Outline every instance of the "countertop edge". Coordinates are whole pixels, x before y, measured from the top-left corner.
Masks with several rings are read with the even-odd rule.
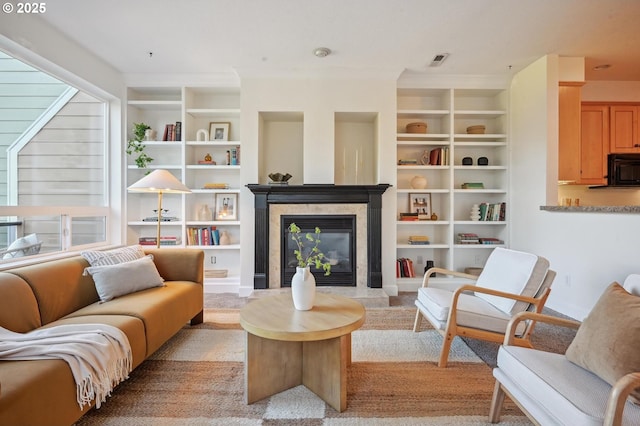
[[[582,212],[589,213],[612,213],[635,214],[640,214],[640,206],[635,206],[631,205],[631,206],[564,206],[540,206],[540,210],[552,212],[565,212],[578,213]]]

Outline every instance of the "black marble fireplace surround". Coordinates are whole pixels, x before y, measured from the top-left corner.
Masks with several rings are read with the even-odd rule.
[[[390,185],[386,184],[368,185],[342,185],[320,184],[294,185],[271,185],[249,184],[247,186],[255,196],[254,204],[255,212],[255,238],[254,289],[268,289],[269,277],[269,206],[273,204],[367,204],[367,258],[368,262],[367,281],[367,286],[373,288],[382,288],[381,257],[381,217],[382,195]]]

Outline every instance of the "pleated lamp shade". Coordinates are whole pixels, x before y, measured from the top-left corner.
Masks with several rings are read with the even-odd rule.
[[[173,175],[173,174],[166,170],[161,169],[157,169],[130,186],[128,188],[129,191],[138,192],[169,193],[189,193],[192,191]]]

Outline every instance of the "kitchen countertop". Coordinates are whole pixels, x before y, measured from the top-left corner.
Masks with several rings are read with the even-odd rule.
[[[555,206],[540,206],[540,210],[555,212],[576,212],[599,213],[617,213],[640,214],[640,206],[634,205],[628,206]]]

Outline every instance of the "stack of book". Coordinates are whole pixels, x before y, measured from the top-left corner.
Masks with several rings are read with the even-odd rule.
[[[417,165],[418,163],[417,159],[399,159],[398,161],[398,165]]]
[[[396,264],[396,278],[411,278],[415,277],[415,273],[412,260],[407,258],[398,258]]]
[[[227,183],[206,183],[203,185],[203,189],[227,189],[229,188],[229,184]]]
[[[430,244],[429,237],[427,236],[418,235],[414,235],[409,237],[408,243],[412,245],[426,245]]]
[[[480,243],[483,244],[491,245],[504,244],[504,241],[497,238],[489,237],[480,237],[479,240]]]
[[[180,239],[175,236],[160,236],[160,246],[172,246],[181,244]],[[139,237],[139,244],[142,245],[157,246],[157,237]]]
[[[479,244],[480,242],[478,235],[474,233],[458,233],[456,243],[459,244]]]
[[[461,185],[462,190],[463,189],[484,189],[484,186],[482,182],[466,182]]]
[[[419,220],[419,216],[418,213],[400,213],[400,220],[403,221],[415,221]]]

